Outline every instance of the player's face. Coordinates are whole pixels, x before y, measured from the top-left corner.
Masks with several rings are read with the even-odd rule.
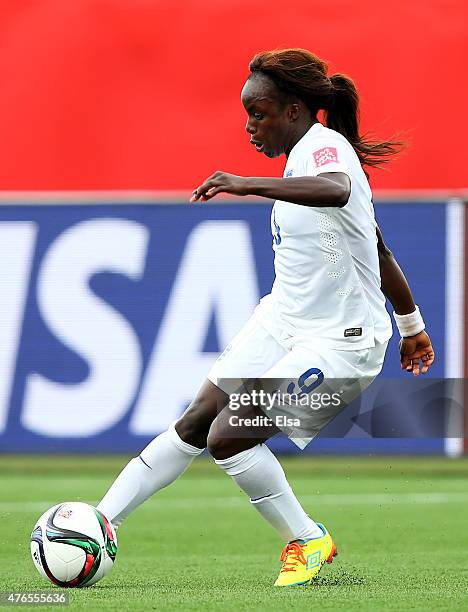
[[[256,78],[248,79],[241,93],[242,103],[248,115],[246,130],[251,138],[250,142],[255,146],[256,150],[271,158],[281,155],[286,152],[291,136],[291,124],[289,119],[287,106],[283,107],[278,101],[274,85],[265,78]]]

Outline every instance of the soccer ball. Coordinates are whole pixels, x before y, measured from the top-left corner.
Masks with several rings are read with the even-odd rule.
[[[91,586],[108,574],[112,567],[117,553],[117,540],[115,531],[112,525],[100,511],[88,504],[79,502],[65,502],[48,509],[39,519],[32,532],[30,546],[33,562],[41,575],[60,587],[78,587]]]

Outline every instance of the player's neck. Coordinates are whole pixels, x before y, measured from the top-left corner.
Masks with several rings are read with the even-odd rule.
[[[286,158],[288,158],[290,153],[296,144],[298,143],[314,124],[318,123],[317,119],[313,118],[314,119],[307,120],[298,125],[296,130],[292,138],[290,143],[285,152]]]

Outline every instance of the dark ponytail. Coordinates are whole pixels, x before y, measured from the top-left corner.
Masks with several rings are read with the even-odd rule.
[[[359,97],[354,83],[348,76],[341,74],[336,74],[329,77],[332,87],[329,102],[325,111],[326,126],[340,133],[348,140],[355,150],[362,165],[375,167],[386,162],[402,149],[402,143],[395,141],[373,141],[365,138],[359,134]]]
[[[357,142],[359,138],[358,113],[359,105],[359,100],[357,91],[353,82],[350,78],[342,74],[336,74],[329,78],[332,85],[328,104],[325,113],[326,124],[330,128],[342,134],[352,143]]]
[[[274,83],[284,101],[294,97],[301,99],[308,107],[314,118],[319,110],[323,110],[327,127],[341,133],[352,145],[362,165],[376,167],[386,162],[403,148],[403,143],[395,141],[373,141],[359,135],[359,97],[353,81],[346,75],[336,74],[328,78],[327,73],[327,64],[309,51],[302,49],[286,49],[260,53],[254,57],[249,66],[252,75],[263,74],[269,77]]]

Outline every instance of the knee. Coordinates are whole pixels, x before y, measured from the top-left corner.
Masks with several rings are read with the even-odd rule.
[[[207,438],[207,448],[212,457],[216,460],[222,460],[227,459],[240,452],[236,447],[235,440],[227,438],[219,437],[216,432],[214,432],[212,427]]]
[[[185,442],[193,446],[200,448],[205,448],[207,445],[207,438],[209,429],[211,425],[211,421],[207,419],[202,405],[197,402],[193,402],[189,408],[175,424],[175,429],[180,438]]]
[[[207,438],[209,430],[217,416],[219,411],[225,406],[227,395],[209,381],[206,381],[194,400],[187,409],[180,419],[176,422],[175,427],[177,433],[183,441],[199,448],[205,448],[207,445]]]
[[[203,430],[193,417],[187,416],[182,416],[180,420],[176,422],[175,429],[181,440],[193,446],[200,448],[205,448],[207,444],[207,432]]]

